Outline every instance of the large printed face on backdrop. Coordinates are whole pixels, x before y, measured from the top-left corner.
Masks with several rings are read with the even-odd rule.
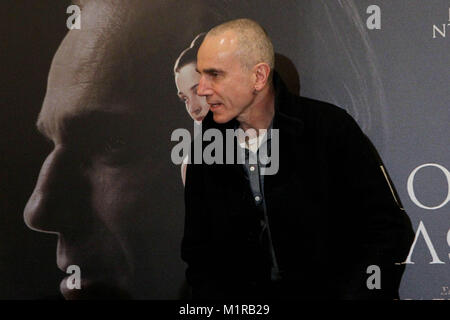
[[[210,105],[210,109],[213,113],[213,118],[216,123],[225,123],[235,118],[239,120],[239,116],[252,104],[255,98],[254,93],[253,73],[242,65],[237,44],[237,39],[234,32],[228,31],[220,35],[206,37],[198,52],[197,67],[201,77],[197,91],[198,95],[206,97],[206,101]]]
[[[196,31],[185,28],[186,34],[174,34],[166,49],[174,54],[161,54],[161,48],[154,43],[165,43],[167,28],[155,19],[148,19],[149,9],[156,16],[163,16],[169,27],[191,12],[200,13],[195,5],[177,12],[170,4],[180,6],[175,2],[164,2],[167,8],[157,1],[138,1],[124,5],[107,1],[89,1],[82,10],[82,30],[70,30],[54,56],[49,75],[47,90],[37,124],[39,131],[52,142],[53,148],[43,164],[34,190],[25,208],[24,217],[26,224],[33,230],[57,234],[57,264],[63,279],[69,265],[78,265],[81,271],[81,290],[67,288],[67,280],[62,279],[60,288],[65,298],[174,298],[167,288],[175,286],[170,282],[178,280],[172,269],[179,260],[179,243],[182,230],[176,229],[182,219],[171,210],[171,181],[167,181],[163,168],[171,166],[169,149],[170,125],[164,118],[174,119],[179,110],[173,95],[173,79],[170,72],[177,52],[201,27],[195,27]],[[167,96],[173,98],[174,104],[167,106]]]

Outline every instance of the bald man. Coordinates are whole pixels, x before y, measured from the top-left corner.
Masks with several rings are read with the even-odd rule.
[[[188,263],[187,276],[195,298],[212,299],[391,299],[398,298],[398,288],[403,267],[395,264],[404,260],[413,236],[410,222],[394,194],[368,141],[353,119],[342,109],[326,103],[291,95],[274,71],[274,53],[271,41],[260,25],[250,19],[238,19],[221,24],[208,32],[198,52],[197,69],[200,75],[197,94],[206,97],[211,111],[203,122],[205,129],[216,128],[226,136],[225,131],[231,129],[255,133],[242,141],[236,136],[233,147],[245,152],[247,161],[243,164],[188,164],[185,191],[186,214],[182,251],[182,258]],[[279,151],[279,169],[274,173],[265,175],[267,164],[261,161],[260,151],[265,143],[272,154]],[[368,270],[374,266],[380,268],[382,284],[370,285]],[[253,157],[259,160],[254,164],[247,160]],[[223,149],[224,155],[235,150]]]

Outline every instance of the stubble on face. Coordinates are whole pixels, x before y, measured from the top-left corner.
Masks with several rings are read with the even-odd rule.
[[[247,69],[242,62],[241,56],[238,45],[238,40],[236,34],[230,30],[219,35],[207,36],[204,41],[199,50],[197,64],[197,68],[201,75],[205,77],[208,90],[203,91],[214,115],[214,120],[219,123],[225,123],[235,118],[239,121],[241,118],[245,118],[246,111],[252,104],[254,100],[253,89],[253,75],[251,71]]]

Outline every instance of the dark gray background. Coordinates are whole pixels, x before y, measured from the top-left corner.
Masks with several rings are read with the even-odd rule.
[[[428,210],[420,208],[411,201],[406,186],[408,177],[415,168],[426,163],[437,163],[450,170],[450,153],[449,149],[450,131],[450,93],[448,82],[450,78],[450,33],[444,38],[433,39],[432,26],[448,23],[450,2],[444,0],[422,1],[297,1],[285,6],[286,15],[281,23],[268,24],[268,28],[278,51],[292,60],[300,73],[301,94],[334,103],[348,110],[358,122],[377,148],[386,166],[415,229],[422,220],[439,257],[445,264],[429,264],[433,260],[421,236],[412,255],[413,265],[408,265],[401,286],[401,299],[449,299],[450,295],[442,295],[444,286],[450,286],[449,249],[446,239],[450,226],[450,203],[438,210]],[[426,206],[437,206],[447,197],[448,188],[444,173],[435,168],[425,168],[417,173],[414,183],[417,198]],[[368,30],[366,26],[366,8],[374,3],[381,8],[381,30]]]

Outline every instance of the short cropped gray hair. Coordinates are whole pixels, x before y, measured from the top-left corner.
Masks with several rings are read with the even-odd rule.
[[[228,31],[232,31],[236,33],[238,40],[238,44],[243,65],[249,69],[259,63],[264,62],[268,64],[273,71],[275,62],[273,45],[266,31],[262,27],[262,26],[253,20],[244,18],[245,19],[238,19],[229,21],[212,28],[207,34],[207,36],[216,36]]]

